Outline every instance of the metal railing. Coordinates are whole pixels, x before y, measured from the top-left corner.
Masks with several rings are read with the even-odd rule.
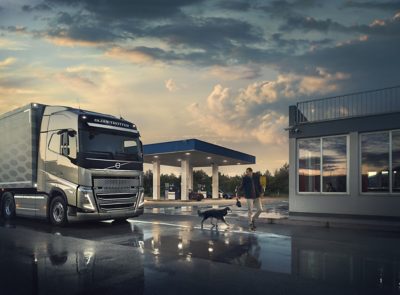
[[[313,122],[332,120],[363,116],[367,116],[395,112],[400,112],[400,86],[395,86],[393,87],[355,93],[339,96],[307,101],[297,103],[296,123],[299,124]]]

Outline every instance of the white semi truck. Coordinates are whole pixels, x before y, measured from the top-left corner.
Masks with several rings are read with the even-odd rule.
[[[52,224],[61,226],[72,221],[113,219],[122,220],[143,214],[144,207],[143,192],[143,156],[140,135],[135,125],[127,121],[108,115],[62,106],[52,106],[33,103],[0,116],[0,206],[2,216],[7,219],[17,216],[31,217],[48,219]]]

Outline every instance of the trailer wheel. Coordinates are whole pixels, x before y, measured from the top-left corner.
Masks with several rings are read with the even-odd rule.
[[[65,201],[63,197],[59,196],[55,196],[52,200],[51,199],[49,216],[52,224],[58,226],[63,226],[67,224],[67,206]]]
[[[9,192],[7,192],[3,194],[2,210],[2,214],[5,219],[10,219],[14,217],[15,215],[15,203],[13,195]]]

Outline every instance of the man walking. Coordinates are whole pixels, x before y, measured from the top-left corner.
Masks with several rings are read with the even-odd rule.
[[[259,216],[262,212],[262,205],[261,201],[262,189],[259,176],[254,174],[252,168],[246,168],[245,176],[242,178],[242,182],[238,189],[239,191],[243,191],[247,202],[248,212],[249,230],[256,230],[255,221]],[[257,212],[253,215],[253,209],[255,205]]]

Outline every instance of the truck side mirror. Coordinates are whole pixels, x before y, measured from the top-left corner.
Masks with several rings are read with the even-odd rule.
[[[75,160],[77,156],[77,146],[76,135],[76,131],[72,130],[65,130],[61,135],[61,154],[71,160]]]

